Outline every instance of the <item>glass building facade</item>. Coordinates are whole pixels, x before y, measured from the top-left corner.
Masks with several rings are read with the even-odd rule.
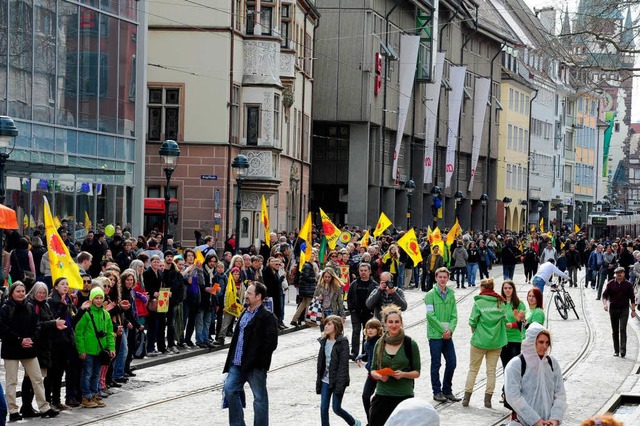
[[[42,224],[42,198],[47,195],[56,216],[66,218],[77,228],[79,238],[87,217],[94,228],[98,224],[136,224],[137,220],[134,210],[137,187],[143,188],[142,166],[136,168],[136,160],[143,163],[143,148],[136,147],[143,136],[142,120],[136,116],[145,95],[138,96],[137,91],[143,72],[135,57],[144,57],[143,37],[139,37],[140,2],[133,0],[90,0],[79,2],[60,0],[0,0],[0,115],[7,115],[14,119],[20,132],[7,166],[7,205],[15,209],[27,228]]]

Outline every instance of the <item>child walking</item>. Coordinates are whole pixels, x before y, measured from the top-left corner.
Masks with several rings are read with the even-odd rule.
[[[342,401],[346,388],[349,384],[349,342],[343,334],[343,326],[342,319],[336,315],[330,315],[324,321],[324,329],[323,336],[320,342],[320,348],[318,356],[317,369],[316,393],[321,395],[321,426],[329,426],[329,405],[333,396],[333,411],[350,425],[361,426],[360,421],[355,419],[345,410],[341,406]]]
[[[363,404],[367,417],[367,422],[369,422],[369,411],[372,397],[375,391],[376,385],[376,380],[370,375],[375,346],[378,340],[383,335],[383,330],[381,322],[375,318],[371,318],[365,325],[365,332],[366,336],[364,346],[364,352],[356,358],[358,367],[362,367],[362,361],[366,361],[367,378],[364,385],[362,395]]]

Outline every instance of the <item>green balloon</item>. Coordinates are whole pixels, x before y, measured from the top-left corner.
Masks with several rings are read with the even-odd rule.
[[[105,235],[109,237],[113,236],[115,232],[115,227],[111,224],[110,224],[105,227]]]

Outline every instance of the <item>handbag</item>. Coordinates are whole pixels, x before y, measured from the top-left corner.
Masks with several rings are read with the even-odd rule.
[[[105,349],[102,345],[101,341],[101,337],[105,337],[107,335],[103,332],[99,332],[96,326],[96,324],[92,313],[89,309],[88,313],[91,319],[98,343],[100,348],[100,351],[98,355],[101,365],[105,366],[110,364],[111,360],[111,355],[109,350]],[[101,336],[102,333],[104,336]]]
[[[157,311],[158,305],[158,299],[156,298],[152,299],[148,299],[150,300],[147,302],[147,307],[148,311],[155,312]]]
[[[146,334],[142,331],[138,331],[136,335],[135,341],[135,345],[134,358],[139,359],[143,359],[147,354],[147,339]]]
[[[305,316],[305,322],[310,326],[321,326],[323,319],[323,315],[322,302],[314,297],[307,310]]]

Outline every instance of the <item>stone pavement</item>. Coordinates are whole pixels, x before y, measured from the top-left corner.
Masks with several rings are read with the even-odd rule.
[[[150,423],[173,424],[186,420],[192,424],[228,425],[227,412],[220,409],[221,371],[227,352],[225,348],[217,351],[190,350],[174,355],[138,361],[137,376],[107,400],[108,407],[99,410],[77,409],[45,422],[49,424],[146,424]],[[608,314],[603,311],[601,302],[595,300],[595,290],[572,287],[569,291],[578,307],[579,321],[571,312],[568,320],[562,320],[551,303],[549,290],[544,291],[548,325],[553,335],[552,354],[557,358],[566,374],[565,383],[569,408],[563,424],[579,425],[581,420],[605,409],[615,402],[621,393],[640,394],[638,351],[639,320],[630,321],[627,359],[614,358]],[[315,380],[318,328],[296,330],[281,336],[268,379],[271,425],[319,424],[319,396],[315,394]],[[433,403],[441,414],[441,425],[490,425],[499,422],[507,412],[498,402],[498,390],[503,383],[500,369],[492,410],[482,407],[484,388],[484,366],[480,371],[470,407],[464,409],[459,403],[436,405],[432,398],[429,377],[429,354],[426,336],[425,311],[422,301],[425,294],[418,290],[407,290],[408,309],[403,316],[406,332],[418,342],[421,351],[422,375],[416,382],[416,396]],[[462,393],[469,361],[469,341],[471,332],[467,322],[476,288],[455,290],[457,297],[469,296],[459,303],[459,324],[454,336],[458,362],[453,384],[455,393]],[[352,363],[350,367],[351,383],[344,396],[343,407],[359,419],[365,419],[360,393],[367,373]],[[252,395],[247,385],[247,407],[245,419],[249,425],[252,421]],[[625,418],[627,425],[640,424],[633,409]],[[515,283],[523,283],[522,266],[517,266]],[[501,283],[501,268],[493,268],[492,276],[497,276],[497,288]],[[518,294],[523,299],[530,286],[519,284]],[[288,302],[286,319],[290,321],[295,305]],[[331,412],[331,419],[336,425],[343,422]],[[345,333],[350,337],[350,320],[347,320]]]

